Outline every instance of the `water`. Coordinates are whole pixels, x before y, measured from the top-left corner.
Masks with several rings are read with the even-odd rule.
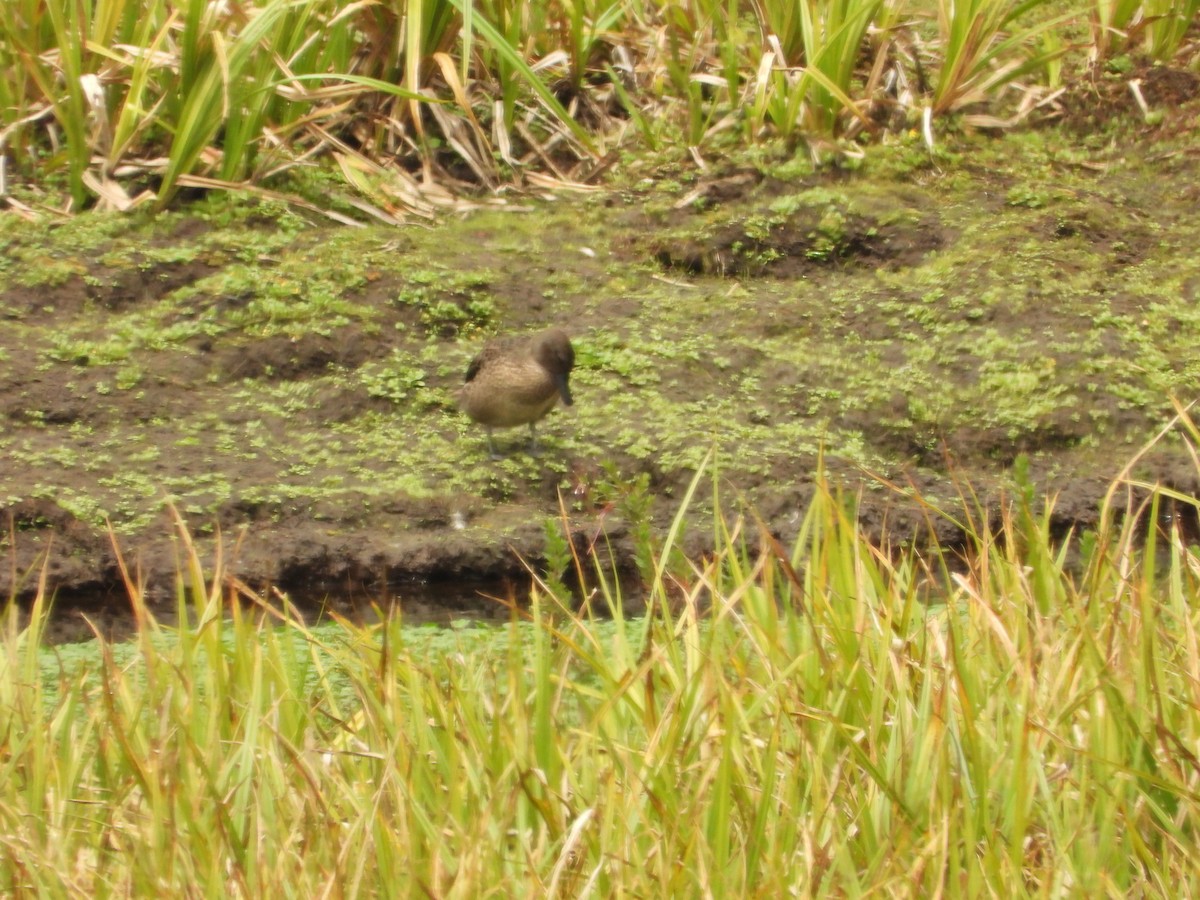
[[[502,622],[511,615],[505,601],[515,600],[522,605],[528,601],[530,582],[519,583],[511,579],[408,582],[388,585],[383,592],[373,593],[362,589],[340,593],[294,590],[285,595],[307,624],[314,624],[333,615],[358,623],[371,623],[395,609],[411,624],[447,624],[460,619]],[[51,645],[91,641],[98,634],[112,641],[125,640],[136,631],[136,623],[127,593],[115,589],[111,591],[59,592],[55,597],[44,640]],[[149,603],[150,612],[160,624],[171,627],[178,624],[176,604],[168,598]],[[269,597],[270,604],[277,609],[284,605],[283,598],[272,591]],[[23,625],[28,613],[28,603],[22,603]]]

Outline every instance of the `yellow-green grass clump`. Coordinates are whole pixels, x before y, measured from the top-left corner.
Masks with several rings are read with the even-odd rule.
[[[24,631],[12,616],[0,649],[0,891],[6,894],[262,896],[284,887],[292,896],[573,896],[1010,895],[1085,896],[1184,895],[1196,889],[1200,731],[1200,565],[1175,528],[1141,542],[1137,529],[1168,495],[1154,492],[1140,510],[1118,501],[1125,484],[1113,489],[1097,530],[1072,543],[1074,563],[1028,496],[1017,497],[995,531],[969,527],[966,548],[902,551],[870,545],[844,503],[825,487],[817,492],[790,552],[747,519],[716,518],[716,551],[689,563],[675,549],[687,507],[651,559],[648,616],[624,618],[619,592],[602,559],[572,559],[591,592],[581,614],[551,578],[535,581],[529,609],[505,628],[440,632],[383,624],[309,629],[282,612],[252,616],[226,591],[220,566],[205,575],[192,552],[179,579],[180,628],[157,626],[132,579],[128,588],[141,628],[130,646],[101,645],[96,663],[71,664],[38,646],[44,596]],[[615,607],[611,621],[591,614],[590,605]]]

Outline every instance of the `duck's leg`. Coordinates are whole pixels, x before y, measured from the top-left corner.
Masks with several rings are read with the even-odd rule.
[[[529,455],[536,456],[540,455],[540,449],[537,438],[536,429],[536,423],[530,421],[529,425],[530,431],[530,439],[528,447]]]
[[[492,460],[500,460],[504,458],[503,455],[498,453],[495,447],[493,438],[492,427],[490,426],[486,426],[486,431],[489,451],[489,455]]]

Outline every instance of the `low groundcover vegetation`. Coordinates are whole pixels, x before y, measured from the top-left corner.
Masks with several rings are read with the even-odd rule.
[[[823,896],[879,892],[896,895],[1181,896],[1196,888],[1196,835],[1200,820],[1200,649],[1197,637],[1200,563],[1163,511],[1183,498],[1124,480],[1114,484],[1096,530],[1065,539],[1052,533],[1050,506],[1019,492],[994,527],[966,521],[966,546],[905,550],[874,546],[861,534],[850,503],[825,484],[815,494],[793,547],[786,551],[751,515],[714,517],[716,551],[690,563],[676,551],[688,506],[646,561],[650,613],[629,619],[602,553],[562,558],[586,587],[582,606],[550,575],[539,579],[506,628],[410,629],[394,615],[379,624],[306,627],[283,610],[238,603],[240,588],[215,565],[206,574],[180,520],[179,629],[158,626],[131,576],[127,588],[141,625],[135,642],[100,644],[91,663],[38,646],[46,596],[23,631],[13,615],[0,647],[0,890],[7,894],[255,896],[283,888],[289,896]]]

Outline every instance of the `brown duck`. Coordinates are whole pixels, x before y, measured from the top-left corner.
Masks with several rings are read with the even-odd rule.
[[[530,452],[537,451],[536,422],[545,416],[560,398],[567,407],[573,404],[568,378],[574,366],[574,351],[566,332],[556,328],[536,335],[500,338],[489,341],[470,364],[459,397],[459,405],[469,417],[486,428],[490,455],[494,459],[501,458],[493,444],[492,428],[530,425]]]

